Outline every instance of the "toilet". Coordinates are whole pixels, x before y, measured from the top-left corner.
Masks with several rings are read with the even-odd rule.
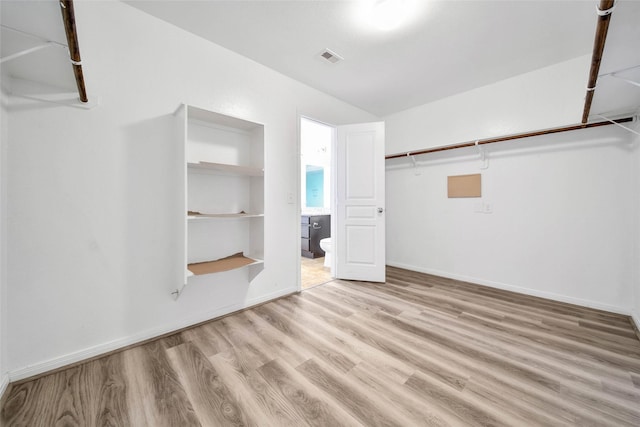
[[[325,252],[324,267],[326,267],[331,268],[332,258],[332,241],[330,237],[329,238],[325,238],[320,240],[320,248]]]

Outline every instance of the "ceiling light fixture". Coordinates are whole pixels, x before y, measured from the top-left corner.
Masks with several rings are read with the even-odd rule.
[[[413,0],[374,0],[368,2],[367,20],[375,27],[384,31],[389,31],[397,28],[407,21],[411,13]]]

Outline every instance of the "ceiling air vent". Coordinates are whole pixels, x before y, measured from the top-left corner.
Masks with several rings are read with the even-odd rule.
[[[326,49],[321,52],[320,56],[326,60],[332,63],[336,63],[344,59],[339,55],[332,51],[328,49]]]

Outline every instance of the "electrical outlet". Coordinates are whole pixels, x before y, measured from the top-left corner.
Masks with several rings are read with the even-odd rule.
[[[294,204],[295,202],[294,198],[294,194],[292,192],[288,192],[287,195],[287,203],[290,204]]]

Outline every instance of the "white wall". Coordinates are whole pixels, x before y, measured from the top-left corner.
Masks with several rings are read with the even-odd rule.
[[[633,282],[634,297],[633,299],[634,303],[632,316],[638,330],[640,330],[640,150],[637,150],[636,154],[634,172],[635,170],[635,181],[636,185],[634,194],[636,203],[635,210],[635,217],[636,221],[635,226],[636,233],[635,231],[636,244],[633,262],[635,266],[635,274]],[[635,123],[633,127],[636,131],[640,131],[640,123]],[[635,135],[635,144],[640,145],[640,136]]]
[[[634,195],[638,190],[633,181],[634,157],[630,151],[628,134],[623,130],[607,127],[494,145],[490,151],[489,169],[481,170],[477,154],[471,149],[425,157],[418,168],[387,166],[387,250],[388,264],[605,309],[629,313],[631,306],[635,240]],[[482,172],[482,199],[447,199],[447,176]],[[477,203],[489,203],[493,213],[475,213]]]
[[[388,264],[542,296],[627,313],[631,312],[638,237],[637,207],[639,188],[637,177],[638,145],[631,146],[631,134],[614,126],[597,128],[485,146],[490,158],[488,169],[482,171],[477,149],[464,149],[417,157],[420,165],[414,170],[407,159],[387,161],[387,259]],[[397,153],[431,146],[451,144],[492,136],[578,123],[582,109],[585,83],[575,77],[586,73],[589,63],[580,58],[387,117],[387,153]],[[482,173],[482,199],[447,199],[447,175]],[[493,213],[475,213],[487,206]]]
[[[2,95],[0,98],[0,398],[8,382],[6,363],[7,346],[6,323],[6,275],[6,226],[5,222],[6,214],[6,180],[5,176],[6,172],[6,149],[8,138],[8,115],[6,103],[7,99],[4,93],[4,87],[1,87]]]
[[[590,54],[508,79],[385,117],[386,127],[386,152],[390,154],[438,146],[455,144],[495,136],[500,136],[579,123],[581,118],[590,59]]]
[[[0,400],[8,382],[5,367],[6,340],[5,329],[6,324],[5,319],[6,312],[5,307],[5,254],[6,236],[4,223],[5,215],[6,198],[4,189],[6,184],[5,174],[6,170],[5,164],[6,160],[5,149],[8,137],[8,127],[5,90],[4,86],[0,84]],[[2,76],[2,67],[0,64],[0,76]]]
[[[15,380],[35,373],[269,298],[296,290],[299,253],[297,203],[287,204],[287,193],[298,194],[298,168],[297,127],[298,113],[334,124],[376,120],[371,115],[285,77],[247,59],[147,15],[120,2],[78,2],[75,8],[89,97],[101,96],[101,106],[89,111],[11,98],[9,138],[8,245],[9,352],[7,366]],[[173,111],[183,102],[265,124],[265,269],[249,286],[223,281],[235,275],[221,275],[217,286],[188,286],[177,302],[170,295],[183,271],[175,246],[180,237],[181,222],[175,213],[180,194],[177,155],[181,142],[173,137]]]

